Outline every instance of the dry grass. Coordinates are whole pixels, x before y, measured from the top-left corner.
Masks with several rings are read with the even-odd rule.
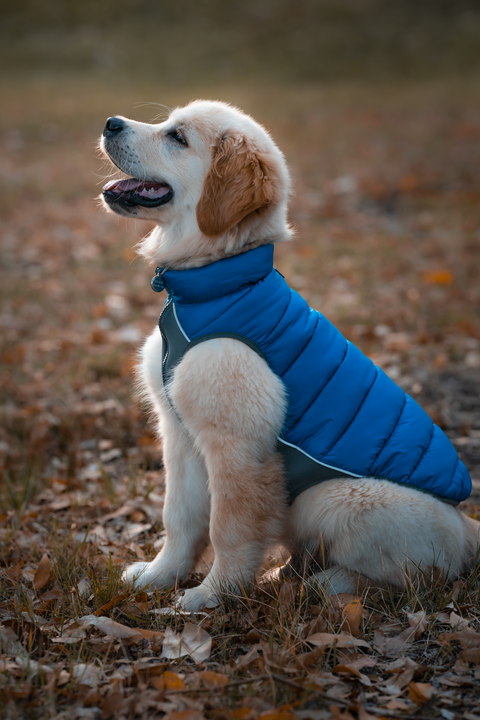
[[[148,99],[173,105],[201,95],[233,101],[270,127],[292,166],[296,189],[291,216],[298,229],[298,241],[277,249],[277,266],[290,282],[429,410],[455,442],[478,484],[480,477],[480,325],[478,311],[480,103],[474,83],[366,88],[362,86],[249,89],[242,87],[206,87],[167,93],[150,86],[105,87],[90,80],[72,84],[52,79],[32,83],[4,82],[0,128],[6,148],[2,161],[2,327],[0,533],[0,708],[5,718],[90,717],[255,718],[349,718],[353,716],[474,718],[480,688],[478,619],[480,595],[477,569],[451,586],[440,577],[427,577],[420,587],[408,581],[404,592],[328,599],[303,579],[246,589],[244,596],[208,614],[185,618],[153,612],[172,605],[172,594],[129,593],[119,579],[124,563],[154,556],[162,538],[163,479],[160,453],[146,417],[130,396],[135,348],[155,323],[162,304],[149,288],[151,274],[130,249],[148,227],[129,225],[102,214],[93,200],[101,185],[102,172],[93,147],[108,114],[120,113],[147,121],[158,109],[133,105]],[[180,634],[188,622],[200,625],[213,639],[210,657],[197,663],[188,654],[178,659],[161,657],[167,627]],[[70,623],[95,613],[129,628],[157,631],[158,635],[119,637],[119,628],[76,627]],[[317,634],[344,632],[370,645],[344,649]],[[478,489],[464,511],[477,514]],[[201,564],[192,584],[206,571]],[[468,635],[446,636],[463,628]]]

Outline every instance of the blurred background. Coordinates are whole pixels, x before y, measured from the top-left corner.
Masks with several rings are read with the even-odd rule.
[[[289,282],[425,407],[452,438],[479,486],[480,476],[480,6],[473,0],[181,0],[71,0],[1,0],[0,61],[2,154],[0,159],[1,265],[0,495],[4,528],[18,513],[53,515],[64,529],[80,507],[87,523],[129,498],[162,501],[160,452],[144,409],[132,397],[135,350],[155,325],[163,302],[148,287],[153,270],[135,257],[134,244],[150,229],[147,223],[131,223],[106,215],[95,200],[109,171],[98,157],[96,143],[107,117],[118,113],[146,122],[166,115],[168,109],[200,97],[223,100],[239,106],[269,128],[291,165],[295,190],[289,217],[297,229],[297,240],[276,250],[276,264]],[[126,552],[138,557],[155,552],[146,533],[153,521],[139,505],[128,505],[130,549],[125,550],[124,527],[97,533],[96,540],[123,563]],[[478,492],[468,506],[475,514]]]
[[[112,73],[126,75],[140,86],[148,80],[164,87],[186,85],[193,89],[198,84],[206,86],[219,82],[278,83],[333,82],[356,79],[369,80],[414,79],[460,75],[472,77],[477,72],[480,60],[479,42],[480,11],[476,0],[305,0],[179,0],[174,3],[158,0],[85,0],[80,3],[67,0],[24,0],[16,4],[2,0],[2,67],[38,76],[49,72],[94,74],[108,82]]]

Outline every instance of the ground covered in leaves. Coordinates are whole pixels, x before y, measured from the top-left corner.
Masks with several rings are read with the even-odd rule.
[[[291,214],[299,239],[276,250],[276,266],[295,287],[422,404],[453,441],[474,478],[474,493],[462,510],[476,517],[480,495],[480,178],[480,99],[475,82],[391,87],[205,88],[182,93],[156,87],[118,86],[44,79],[36,82],[3,82],[0,127],[5,151],[0,161],[2,226],[0,440],[0,715],[10,718],[100,718],[265,719],[403,717],[480,718],[480,583],[477,568],[451,585],[436,575],[408,585],[403,593],[328,597],[304,580],[273,585],[265,581],[216,610],[190,616],[174,613],[171,594],[129,593],[120,580],[125,563],[152,558],[163,544],[162,511],[164,492],[161,452],[144,411],[132,397],[135,350],[156,322],[162,302],[148,287],[152,272],[139,261],[131,247],[149,229],[103,215],[94,200],[105,176],[93,147],[107,116],[117,113],[147,121],[159,108],[134,106],[145,99],[175,105],[201,95],[233,101],[269,126],[292,167],[295,191]],[[198,583],[212,558],[207,552],[190,583]]]

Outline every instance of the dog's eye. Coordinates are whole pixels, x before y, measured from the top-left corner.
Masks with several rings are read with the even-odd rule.
[[[168,134],[173,139],[180,144],[185,145],[187,145],[186,141],[182,134],[177,130],[174,130]]]

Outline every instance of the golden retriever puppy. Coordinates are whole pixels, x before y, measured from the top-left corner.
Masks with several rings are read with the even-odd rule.
[[[165,546],[152,562],[129,565],[123,577],[137,586],[169,587],[186,578],[209,540],[216,554],[210,573],[198,587],[186,590],[178,602],[189,611],[216,605],[222,588],[234,591],[254,578],[269,547],[281,543],[290,552],[292,570],[302,572],[308,567],[330,593],[354,592],[367,586],[404,585],[405,573],[438,566],[452,577],[474,560],[480,524],[466,517],[453,505],[469,493],[469,477],[444,435],[411,399],[299,297],[273,269],[273,244],[292,237],[286,218],[291,179],[283,156],[266,130],[243,112],[220,102],[197,101],[173,111],[167,121],[153,125],[118,117],[108,118],[101,142],[103,153],[128,177],[108,182],[102,193],[106,208],[123,216],[155,220],[156,228],[141,242],[140,253],[157,268],[152,287],[170,292],[159,325],[142,347],[139,373],[142,390],[156,414],[166,470]]]

